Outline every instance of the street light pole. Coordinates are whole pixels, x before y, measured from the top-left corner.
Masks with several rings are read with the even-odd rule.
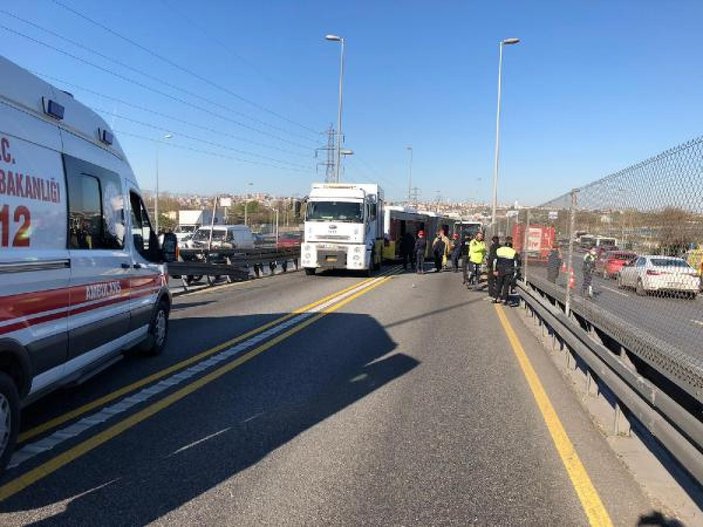
[[[339,183],[342,156],[341,153],[342,140],[343,136],[342,129],[343,94],[344,59],[345,39],[337,35],[328,34],[325,38],[330,41],[340,42],[341,46],[340,55],[339,93],[338,96],[338,119],[336,153],[335,176],[335,182]]]
[[[158,235],[159,232],[159,214],[158,210],[159,188],[159,146],[162,140],[168,140],[174,136],[171,134],[165,134],[162,139],[158,140],[156,146],[156,185],[155,208],[155,230]]]
[[[245,199],[244,218],[244,225],[246,226],[248,225],[247,221],[248,203],[249,199],[248,201],[247,193],[245,191]],[[253,183],[249,182],[251,183],[248,183],[248,186],[253,186]]]
[[[493,184],[492,207],[491,223],[493,227],[496,221],[497,203],[497,189],[498,179],[499,157],[500,125],[501,99],[502,71],[503,49],[503,45],[511,45],[519,43],[519,39],[515,38],[510,38],[500,41],[499,46],[498,86],[496,122],[496,137],[495,144],[494,167]]]
[[[412,199],[412,175],[413,153],[413,146],[407,146],[406,148],[409,152],[409,172],[408,195],[408,203],[410,203]]]

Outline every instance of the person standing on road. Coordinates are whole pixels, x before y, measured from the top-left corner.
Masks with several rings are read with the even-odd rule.
[[[438,231],[435,239],[433,242],[432,249],[435,267],[436,272],[441,272],[443,265],[443,260],[446,254],[446,248],[445,243],[443,239],[443,231]]]
[[[417,264],[416,267],[416,272],[419,274],[424,274],[424,269],[425,257],[427,246],[427,241],[424,236],[424,231],[420,230],[417,234],[417,238],[415,242],[414,248],[414,252]]]
[[[560,270],[562,263],[562,258],[558,246],[554,245],[552,248],[548,256],[547,263],[547,280],[552,283],[555,284],[558,278]]]
[[[410,260],[412,264],[413,257],[412,256],[415,244],[415,240],[413,236],[407,231],[402,237],[400,241],[400,255],[402,259],[403,263],[403,269],[407,271],[408,261]]]
[[[472,284],[479,285],[480,273],[480,269],[486,257],[486,245],[483,239],[483,232],[478,232],[469,244],[468,254],[469,266],[470,266],[467,287],[471,287]]]
[[[451,250],[451,242],[443,229],[440,229],[441,237],[444,244],[444,249],[442,257],[442,269],[446,268]]]
[[[505,245],[500,247],[496,251],[496,256],[493,267],[493,273],[497,280],[496,295],[493,303],[500,303],[502,299],[503,305],[508,305],[508,300],[510,289],[515,271],[518,265],[518,254],[512,246],[512,238],[507,236]]]
[[[455,233],[453,236],[452,252],[451,253],[452,264],[454,272],[458,272],[459,268],[459,261],[462,256],[462,250],[464,246],[459,234]]]
[[[487,257],[488,277],[488,292],[489,298],[496,298],[497,295],[496,286],[497,279],[495,274],[493,273],[495,260],[496,260],[496,252],[500,246],[499,237],[494,235],[491,239],[491,244],[489,248]]]
[[[588,253],[584,256],[582,270],[583,274],[583,278],[581,290],[581,295],[584,296],[593,297],[592,280],[595,269],[596,256],[597,252],[595,248],[591,248]]]

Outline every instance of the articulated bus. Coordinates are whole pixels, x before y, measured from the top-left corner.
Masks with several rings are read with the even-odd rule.
[[[428,250],[437,231],[441,228],[450,237],[452,233],[450,220],[437,213],[416,210],[399,206],[386,206],[384,213],[384,240],[383,259],[389,261],[399,260],[400,256],[400,242],[403,236],[408,232],[416,239],[418,231],[423,230],[428,241]]]

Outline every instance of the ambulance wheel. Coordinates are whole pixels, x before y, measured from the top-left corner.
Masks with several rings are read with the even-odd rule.
[[[18,391],[16,386],[12,379],[4,372],[0,372],[0,473],[4,470],[10,459],[14,450],[20,426],[20,401]]]
[[[316,269],[314,268],[304,268],[305,270],[305,274],[309,276],[315,275]]]
[[[166,302],[160,301],[153,315],[150,323],[147,337],[140,349],[145,355],[154,356],[160,355],[165,348],[168,336],[169,316],[169,310]]]

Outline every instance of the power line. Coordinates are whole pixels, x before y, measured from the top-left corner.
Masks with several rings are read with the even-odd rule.
[[[165,128],[127,117],[119,116],[120,119],[153,129],[165,132],[173,132],[175,135],[211,146],[262,159],[303,169],[307,168],[306,166],[277,159],[272,157],[241,150],[218,143],[213,142],[186,134],[170,128]],[[93,110],[97,112],[109,113],[109,111],[103,109],[92,107]]]
[[[224,42],[215,36],[211,30],[198,23],[197,19],[184,12],[177,6],[167,0],[161,0],[162,4],[170,10],[181,15],[174,18],[181,20],[187,20],[187,29],[195,28],[201,31],[204,36],[214,42],[238,60],[245,64],[253,70],[264,79],[272,84],[276,85],[282,92],[286,92],[281,81],[275,78],[264,71],[256,64],[243,56],[234,50]],[[297,103],[303,105],[312,111],[316,111],[310,104],[291,93],[287,92],[291,100],[293,100]]]
[[[192,91],[177,86],[149,73],[97,51],[74,40],[70,39],[42,26],[3,9],[0,9],[0,12],[61,40],[104,59],[170,88],[217,107],[224,109],[259,124],[295,137],[308,140],[308,138],[299,134],[295,134],[283,128],[278,127],[249,115],[243,112],[238,111]]]
[[[117,32],[105,25],[91,18],[77,10],[57,0],[51,0],[56,4],[61,7],[119,38],[166,63],[198,79],[203,82],[224,92],[260,110],[270,114],[278,118],[302,128],[316,135],[320,135],[317,131],[307,126],[292,120],[268,108],[240,95],[235,92],[212,81],[190,70],[123,35]]]
[[[259,129],[233,119],[224,117],[219,114],[175,96],[167,93],[115,72],[61,49],[30,36],[0,24],[0,28],[40,45],[48,48],[95,68],[108,74],[157,94],[188,106],[223,120],[230,122],[259,134],[265,135],[286,143],[303,148],[309,148],[309,146],[294,142],[274,134]]]
[[[105,94],[47,74],[41,72],[33,71],[31,72],[50,81],[58,82],[77,90],[86,92],[117,103],[145,112],[178,122],[185,125],[213,133],[264,148],[275,150],[280,152],[299,157],[309,157],[309,154],[303,154],[268,144],[255,141],[219,130],[198,124],[148,108],[128,102],[122,99],[111,96]],[[106,111],[107,115],[112,112]]]
[[[161,144],[182,150],[190,151],[207,155],[236,161],[259,166],[263,166],[280,170],[284,170],[290,172],[308,173],[310,171],[294,168],[290,168],[277,165],[244,159],[238,157],[195,148],[171,142],[162,141],[154,138],[132,133],[122,130],[115,129],[114,132],[122,136],[128,136],[152,142],[157,142]]]

